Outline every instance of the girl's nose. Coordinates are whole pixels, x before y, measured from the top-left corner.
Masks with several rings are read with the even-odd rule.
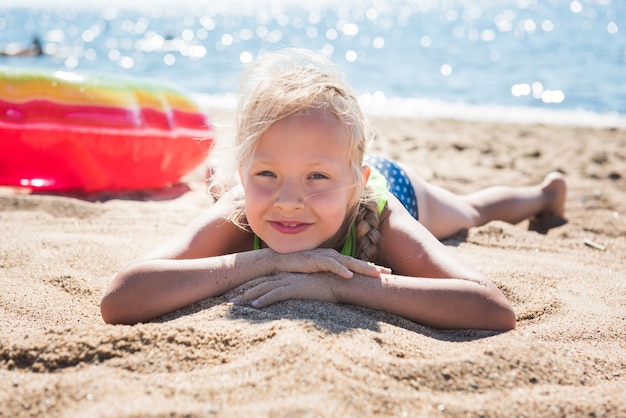
[[[302,196],[302,194],[297,186],[291,182],[285,182],[280,189],[276,198],[275,206],[280,209],[287,212],[296,210],[300,209],[304,207],[304,199]]]

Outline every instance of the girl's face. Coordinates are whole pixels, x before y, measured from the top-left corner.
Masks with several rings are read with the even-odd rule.
[[[317,248],[334,236],[342,225],[350,206],[354,204],[354,188],[363,185],[356,185],[349,155],[349,139],[335,117],[318,110],[311,110],[308,114],[290,116],[273,124],[261,137],[249,161],[240,167],[240,174],[245,193],[246,218],[251,229],[273,250],[282,254]]]

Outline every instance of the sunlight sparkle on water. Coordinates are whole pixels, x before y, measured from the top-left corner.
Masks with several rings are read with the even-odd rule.
[[[70,71],[99,71],[158,78],[176,83],[195,92],[216,95],[233,92],[242,67],[264,52],[288,46],[297,46],[319,51],[342,66],[351,85],[359,95],[382,91],[388,97],[452,101],[491,105],[626,112],[625,86],[621,70],[626,59],[626,43],[619,26],[626,2],[619,0],[573,0],[542,2],[538,0],[445,0],[360,0],[305,2],[297,0],[231,0],[224,2],[209,0],[153,0],[149,2],[129,2],[125,0],[95,0],[88,2],[65,0],[3,0],[0,9],[0,46],[6,51],[17,51],[36,34],[42,41],[45,55],[25,64]]]
[[[565,94],[560,90],[552,90],[544,89],[544,86],[538,82],[534,82],[530,84],[526,83],[515,84],[511,88],[511,94],[515,97],[532,96],[536,99],[540,100],[544,103],[549,104],[553,103],[554,104],[563,102],[565,99]]]

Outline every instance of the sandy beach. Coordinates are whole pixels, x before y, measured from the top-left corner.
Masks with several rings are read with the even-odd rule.
[[[494,222],[443,241],[456,253],[475,264],[500,287],[515,307],[518,328],[508,333],[432,329],[386,313],[355,306],[293,300],[259,310],[229,303],[232,293],[194,305],[150,323],[128,326],[104,325],[99,312],[100,297],[117,271],[126,263],[173,235],[214,201],[206,192],[203,166],[187,176],[182,183],[162,191],[88,195],[35,194],[0,187],[0,417],[139,417],[143,416],[338,417],[492,416],[513,417],[626,416],[626,131],[618,129],[484,123],[447,120],[372,119],[378,134],[373,151],[393,157],[416,169],[426,179],[461,194],[496,184],[530,185],[540,181],[549,171],[561,170],[568,179],[567,224],[539,232],[529,220],[516,225]],[[214,119],[224,116],[215,110]]]

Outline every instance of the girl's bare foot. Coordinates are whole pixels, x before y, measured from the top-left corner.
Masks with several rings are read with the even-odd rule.
[[[567,190],[567,185],[564,176],[558,172],[552,172],[546,176],[540,185],[546,201],[543,210],[530,219],[529,229],[545,234],[550,229],[563,225],[567,222],[565,218],[565,205]]]
[[[565,214],[565,206],[567,187],[564,176],[558,172],[552,172],[546,176],[541,184],[542,189],[547,201],[543,211],[538,214],[538,216],[555,216],[563,218]]]

